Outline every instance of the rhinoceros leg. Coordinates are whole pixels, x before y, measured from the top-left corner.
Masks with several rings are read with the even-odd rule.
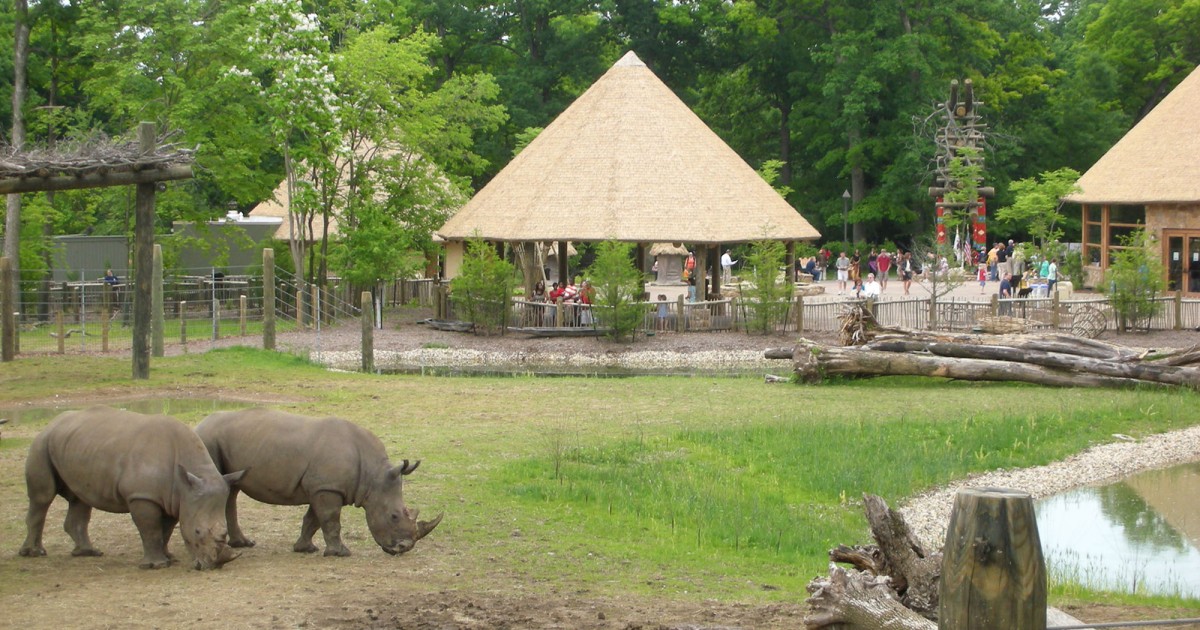
[[[247,538],[240,528],[238,520],[236,502],[238,496],[240,492],[236,485],[230,488],[226,506],[227,529],[229,540],[229,546],[234,548],[251,547],[255,546],[255,542]],[[311,551],[316,551],[315,546]],[[310,535],[310,544],[311,546],[311,533]]]
[[[161,524],[163,547],[164,554],[171,562],[175,562],[176,558],[169,550],[169,542],[172,535],[179,520],[164,514]]]
[[[302,523],[302,527],[300,535],[293,547],[294,552],[307,553],[312,553],[318,551],[318,547],[313,544],[312,539],[319,527],[319,525],[314,508],[310,505],[305,514]]]
[[[19,555],[29,557],[45,556],[46,552],[43,545],[42,539],[47,512],[57,493],[57,489],[48,455],[39,435],[30,451],[26,464],[27,493],[29,498],[29,506],[26,519],[27,537],[19,551]]]
[[[326,545],[323,556],[336,556],[345,557],[351,555],[350,551],[343,543],[340,536],[340,512],[343,505],[343,500],[341,494],[325,491],[320,491],[313,496],[311,505],[322,530]]]
[[[68,511],[64,523],[64,529],[76,544],[72,552],[72,556],[102,556],[102,552],[93,547],[89,537],[88,529],[93,508],[77,498],[71,498],[69,502]]]
[[[164,522],[164,513],[160,506],[150,501],[140,499],[130,500],[130,513],[143,541],[144,555],[138,567],[145,569],[156,569],[168,567],[171,563],[165,551],[165,542],[163,534]]]

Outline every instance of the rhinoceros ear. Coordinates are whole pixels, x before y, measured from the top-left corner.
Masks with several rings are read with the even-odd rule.
[[[410,463],[409,459],[404,459],[400,465],[392,468],[388,472],[388,479],[391,481],[395,481],[404,475],[408,475],[415,471],[422,461],[417,459],[414,463]]]
[[[182,482],[192,489],[196,489],[201,487],[203,483],[203,480],[197,476],[187,471],[181,464],[177,464],[177,475]]]
[[[230,473],[226,474],[222,476],[228,485],[232,486],[238,483],[248,471],[248,469],[243,469],[243,470]]]

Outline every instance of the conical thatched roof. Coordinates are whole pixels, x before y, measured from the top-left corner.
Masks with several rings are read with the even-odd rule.
[[[437,232],[449,240],[467,239],[476,234],[487,240],[520,241],[596,241],[720,243],[745,242],[762,239],[795,240],[819,238],[819,233],[659,80],[634,53],[629,52],[555,120]]]
[[[1188,203],[1200,202],[1200,84],[1200,70],[1194,70],[1181,83],[1082,176],[1077,183],[1083,191],[1066,197],[1070,201],[1080,203],[1121,203],[1125,204]]]

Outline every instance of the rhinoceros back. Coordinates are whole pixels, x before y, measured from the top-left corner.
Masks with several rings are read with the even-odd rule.
[[[64,413],[52,422],[33,442],[27,468],[28,474],[54,474],[61,482],[59,493],[75,496],[96,509],[121,513],[128,512],[130,500],[143,499],[158,503],[170,515],[179,516],[179,498],[175,485],[177,465],[207,479],[218,474],[202,443],[186,425],[168,416],[145,415],[101,406],[82,410]]]
[[[350,422],[335,418],[313,418],[275,410],[260,408],[213,413],[196,426],[196,430],[220,471],[247,470],[237,487],[254,500],[277,505],[306,505],[317,491],[332,491],[341,494],[347,504],[359,504],[372,476],[388,466],[386,450],[381,441],[368,431]]]

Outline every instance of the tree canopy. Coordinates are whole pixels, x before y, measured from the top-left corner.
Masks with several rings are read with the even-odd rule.
[[[1012,206],[1023,181],[1064,168],[1084,171],[1200,62],[1200,10],[1194,0],[1087,0],[828,3],[815,0],[500,0],[376,0],[313,2],[305,0],[66,0],[29,3],[30,47],[25,113],[28,144],[67,142],[98,130],[112,136],[127,134],[143,119],[183,132],[182,144],[198,145],[196,180],[171,186],[159,199],[159,221],[211,218],[264,201],[289,172],[313,188],[311,213],[338,212],[351,232],[362,224],[361,247],[375,247],[379,237],[423,248],[438,219],[503,167],[532,131],[547,125],[627,50],[633,50],[714,130],[755,168],[778,163],[778,182],[795,208],[824,233],[837,239],[844,189],[852,192],[851,220],[858,240],[906,242],[932,231],[934,204],[928,195],[935,147],[916,122],[941,100],[951,79],[972,79],[990,133],[982,184],[997,188],[989,207]],[[122,189],[59,193],[23,220],[49,224],[44,233],[127,233],[130,201]],[[0,116],[12,120],[14,3],[1,3],[0,16]],[[367,145],[404,147],[421,165],[357,151]],[[1022,221],[992,225],[1000,237],[1031,237]],[[305,252],[314,266],[325,265],[328,251]]]

